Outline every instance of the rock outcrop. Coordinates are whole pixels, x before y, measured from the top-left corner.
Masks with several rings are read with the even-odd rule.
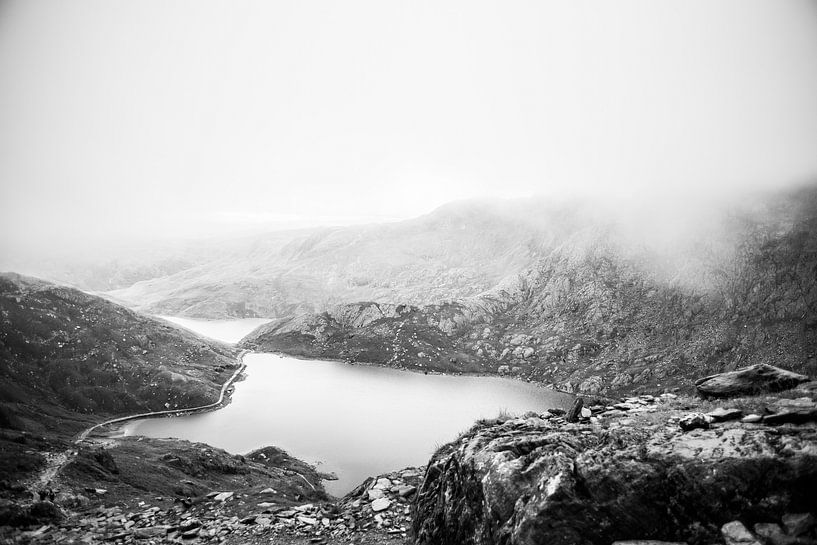
[[[747,524],[780,523],[785,515],[810,512],[817,504],[817,424],[777,428],[731,421],[685,431],[678,424],[694,401],[666,398],[664,402],[624,403],[598,410],[582,424],[568,424],[549,414],[482,422],[453,443],[443,446],[431,459],[415,505],[414,526],[417,544],[589,544],[608,545],[614,541],[653,540],[699,544],[721,542],[721,527],[738,519]],[[740,401],[744,405],[773,405],[773,398]]]
[[[717,397],[741,396],[780,391],[792,388],[810,379],[806,376],[765,364],[757,364],[736,371],[718,374],[700,379],[695,382],[696,389],[703,395]]]

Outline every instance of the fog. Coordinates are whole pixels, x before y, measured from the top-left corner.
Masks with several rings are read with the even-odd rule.
[[[817,179],[817,2],[792,0],[531,2],[301,2],[33,1],[0,2],[0,252],[6,260],[25,253],[43,256],[105,244],[299,227],[390,221],[417,216],[453,199],[540,196],[559,198],[593,197],[625,206],[651,201],[677,202],[678,225],[702,203]]]

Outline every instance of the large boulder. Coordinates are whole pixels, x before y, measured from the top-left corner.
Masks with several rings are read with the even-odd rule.
[[[805,512],[813,509],[817,482],[817,428],[808,425],[782,439],[769,428],[730,423],[708,430],[683,431],[660,413],[653,413],[645,423],[631,427],[612,418],[607,424],[563,425],[539,417],[480,423],[455,442],[443,446],[432,458],[415,503],[414,528],[417,544],[568,545],[591,544],[608,545],[617,540],[644,540],[681,541],[694,544],[717,542],[722,525],[737,519],[750,523],[778,520],[785,512]]]
[[[793,388],[802,383],[810,381],[808,377],[766,364],[758,364],[734,371],[708,376],[696,381],[695,385],[699,392],[706,396],[722,397],[746,395],[750,395],[767,392],[775,392]]]

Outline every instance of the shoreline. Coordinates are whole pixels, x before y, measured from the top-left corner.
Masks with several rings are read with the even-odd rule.
[[[397,367],[379,363],[359,361],[351,362],[327,357],[294,355],[279,351],[268,351],[246,350],[250,354],[270,354],[305,361],[317,361],[337,363],[354,366],[374,367],[418,374],[429,375],[473,377],[490,378],[500,378],[533,385],[544,389],[574,397],[584,397],[614,402],[617,399],[593,394],[583,394],[563,390],[539,381],[522,379],[517,377],[485,372],[451,372],[432,369],[426,371],[405,367]]]
[[[237,357],[238,367],[231,377],[221,386],[220,392],[218,400],[210,404],[194,407],[142,413],[109,419],[85,429],[75,436],[74,443],[77,444],[88,439],[98,430],[104,427],[120,424],[130,421],[146,418],[173,417],[207,412],[219,409],[230,402],[232,394],[227,395],[227,390],[236,383],[243,374],[246,369],[246,365],[243,360],[245,355],[251,351],[243,349]]]

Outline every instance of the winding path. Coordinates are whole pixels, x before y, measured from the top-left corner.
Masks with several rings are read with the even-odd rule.
[[[97,430],[106,426],[137,419],[164,416],[178,416],[203,412],[218,409],[223,405],[227,391],[235,382],[246,368],[243,358],[248,351],[244,350],[237,356],[239,367],[222,386],[218,400],[210,404],[188,408],[149,412],[110,419],[92,426],[84,430],[77,435],[73,443],[77,444],[86,440]],[[71,461],[77,452],[73,448],[62,452],[44,453],[46,460],[45,467],[34,478],[30,480],[26,488],[33,491],[35,495],[37,491],[49,486],[52,480],[56,477],[63,467]]]
[[[249,351],[243,350],[238,357],[239,367],[231,377],[222,385],[218,401],[205,405],[188,408],[148,412],[111,419],[95,425],[82,431],[77,436],[74,442],[78,443],[84,440],[98,429],[110,425],[143,418],[149,418],[161,416],[178,416],[210,411],[221,407],[224,401],[226,392],[246,368],[242,358]]]

